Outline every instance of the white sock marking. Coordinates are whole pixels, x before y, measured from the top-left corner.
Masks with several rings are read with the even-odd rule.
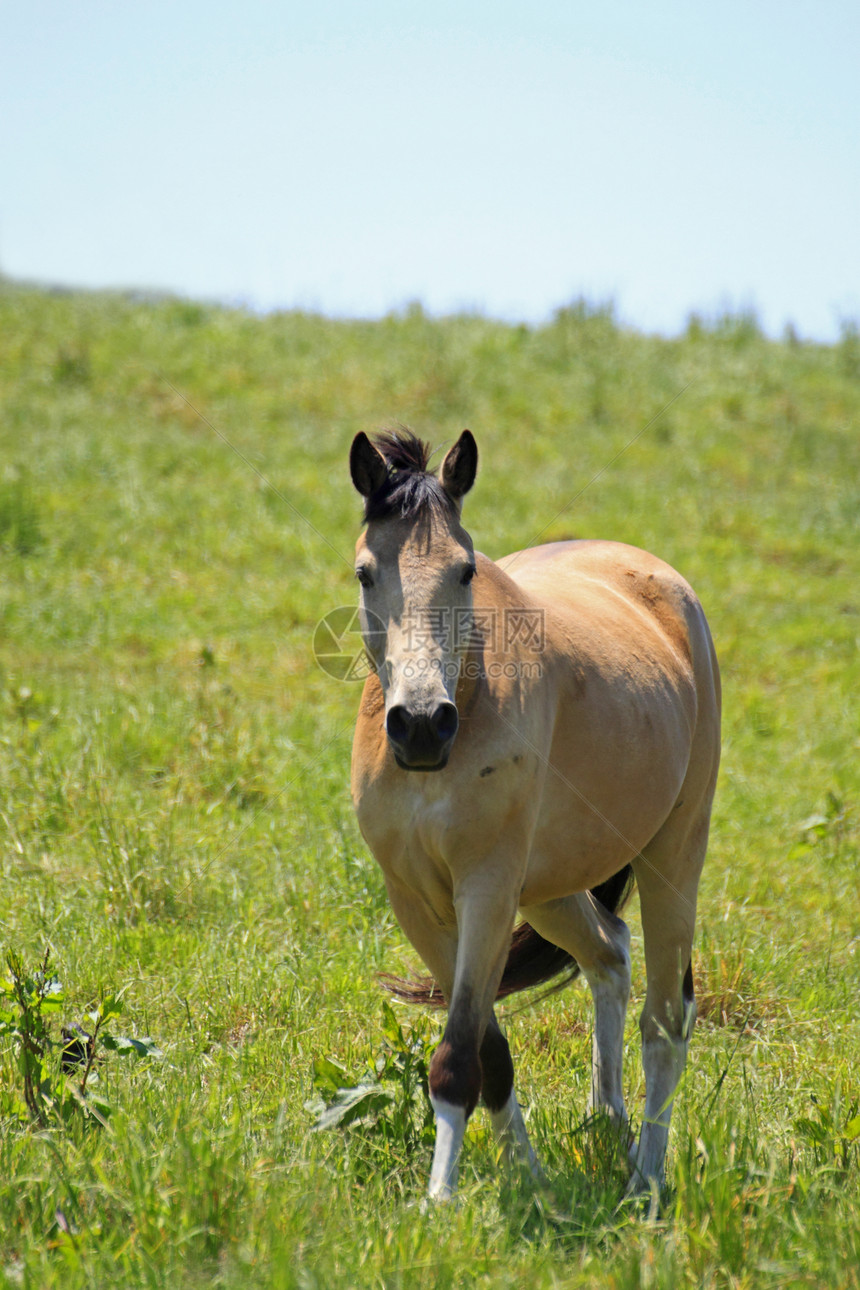
[[[458,1161],[464,1138],[467,1119],[464,1108],[450,1104],[431,1095],[431,1100],[436,1120],[436,1137],[428,1193],[429,1199],[441,1201],[449,1200],[457,1189]]]

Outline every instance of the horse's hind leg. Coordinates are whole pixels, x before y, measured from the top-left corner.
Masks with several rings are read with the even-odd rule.
[[[647,977],[646,997],[640,1018],[646,1097],[642,1129],[638,1145],[631,1150],[632,1176],[628,1191],[632,1194],[648,1189],[653,1179],[659,1185],[664,1181],[665,1159],[674,1094],[684,1070],[695,1014],[691,961],[698,883],[707,844],[708,816],[693,823],[670,820],[634,864],[639,891]]]
[[[588,891],[523,909],[523,916],[540,935],[573,955],[588,983],[592,994],[595,1012],[592,1049],[592,1072],[590,1108],[605,1111],[616,1121],[625,1125],[627,1118],[623,1099],[622,1070],[624,1029],[631,977],[628,928],[622,920],[607,910]]]

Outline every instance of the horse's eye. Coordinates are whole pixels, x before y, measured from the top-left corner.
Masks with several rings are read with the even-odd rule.
[[[465,586],[469,584],[476,574],[476,568],[473,566],[467,566],[463,571],[461,577],[461,584]]]
[[[359,583],[362,587],[367,588],[373,585],[373,579],[368,569],[364,567],[362,567],[356,570],[356,577]]]

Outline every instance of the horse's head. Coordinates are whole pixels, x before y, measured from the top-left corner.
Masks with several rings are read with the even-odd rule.
[[[459,724],[455,698],[462,657],[468,648],[471,631],[471,583],[476,571],[472,541],[460,523],[461,499],[474,483],[478,453],[473,435],[466,429],[444,458],[438,476],[428,469],[429,448],[408,431],[377,436],[374,443],[362,431],[352,443],[350,466],[353,483],[365,499],[366,528],[356,547],[356,576],[360,585],[360,613],[365,646],[379,676],[385,699],[385,729],[397,762],[402,769],[427,771],[445,768]]]

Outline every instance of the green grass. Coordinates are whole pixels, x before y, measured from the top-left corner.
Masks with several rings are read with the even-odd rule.
[[[173,300],[37,292],[5,284],[0,291],[0,941],[34,964],[50,945],[74,1021],[100,996],[123,990],[126,1031],[155,1038],[165,1059],[133,1066],[105,1060],[99,1084],[115,1109],[109,1127],[32,1128],[15,1115],[21,1084],[10,1041],[0,1051],[0,1284],[14,1286],[677,1286],[855,1286],[860,1284],[860,1139],[852,1136],[860,1090],[858,803],[860,799],[860,366],[854,329],[837,346],[769,342],[749,318],[727,318],[667,341],[620,329],[608,311],[576,305],[534,330],[467,316],[431,321],[418,308],[374,322],[336,322],[294,312],[265,317]],[[697,589],[711,621],[725,676],[724,762],[701,898],[695,966],[702,1015],[674,1117],[667,1196],[657,1217],[617,1206],[623,1185],[600,1127],[585,1124],[589,1005],[581,987],[508,1016],[520,1090],[550,1181],[537,1197],[499,1176],[487,1126],[479,1113],[468,1131],[461,1207],[421,1216],[430,1153],[419,1104],[334,1133],[314,1133],[314,1062],[330,1057],[359,1079],[387,1049],[378,972],[413,963],[351,815],[347,768],[358,686],[333,682],[312,661],[313,627],[325,611],[355,599],[350,559],[360,511],[345,464],[353,433],[401,420],[441,445],[467,424],[478,437],[482,468],[465,516],[478,547],[493,557],[543,536],[606,536],[643,545],[675,564]],[[634,989],[625,1080],[634,1118],[644,1098],[636,1021],[643,990],[641,943],[634,909]],[[437,1023],[397,1011],[426,1053]]]

